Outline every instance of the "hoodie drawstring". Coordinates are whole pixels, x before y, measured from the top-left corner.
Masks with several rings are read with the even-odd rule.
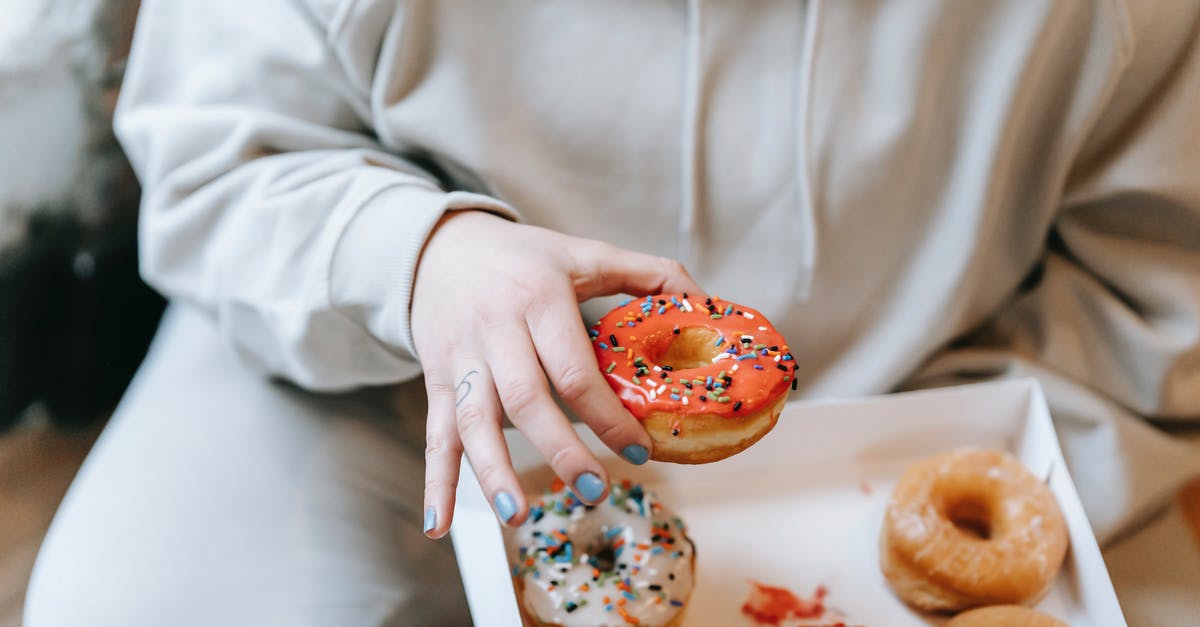
[[[799,225],[798,260],[799,266],[793,294],[796,302],[806,302],[811,295],[812,280],[818,254],[817,247],[815,208],[811,191],[807,150],[811,109],[810,105],[813,67],[816,47],[819,0],[808,0],[801,14],[803,22],[801,29],[803,34],[794,103],[792,108],[794,131],[794,169],[793,186],[795,197],[794,201]]]
[[[700,192],[699,186],[702,155],[700,148],[700,115],[702,87],[702,33],[703,25],[702,0],[687,0],[686,34],[684,68],[684,84],[680,163],[681,203],[678,219],[677,258],[686,265],[694,263],[696,221]]]

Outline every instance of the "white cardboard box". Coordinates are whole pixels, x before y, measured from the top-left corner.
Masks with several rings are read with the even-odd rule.
[[[1071,546],[1052,590],[1036,607],[1076,627],[1125,625],[1107,570],[1062,457],[1040,387],[1034,380],[1014,380],[861,399],[789,403],[774,430],[749,450],[721,462],[697,466],[654,463],[635,468],[616,457],[584,426],[577,427],[583,440],[600,457],[614,479],[627,478],[645,484],[684,519],[697,546],[697,585],[687,610],[685,627],[754,625],[740,612],[752,579],[807,595],[820,585],[828,590],[825,604],[840,611],[848,623],[870,626],[937,625],[945,620],[916,613],[892,595],[878,567],[878,538],[884,507],[894,483],[906,467],[917,459],[959,446],[972,445],[1009,450],[1039,477],[1047,477],[1068,524]],[[468,464],[464,463],[451,532],[475,624],[482,626],[519,626],[521,622],[510,575],[504,535]],[[528,493],[537,494],[554,479],[542,458],[518,431],[505,430],[514,465]]]

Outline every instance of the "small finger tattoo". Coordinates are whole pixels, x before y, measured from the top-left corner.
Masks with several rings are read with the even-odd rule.
[[[472,385],[468,378],[475,374],[479,374],[477,370],[472,370],[464,375],[456,387],[456,406],[460,406],[472,390]]]

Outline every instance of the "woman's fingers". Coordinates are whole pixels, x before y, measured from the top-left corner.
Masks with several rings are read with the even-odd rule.
[[[568,311],[545,309],[531,312],[529,322],[535,347],[547,376],[563,400],[593,431],[609,448],[633,464],[644,464],[649,458],[653,442],[640,424],[623,406],[598,369],[595,354],[588,340],[582,321],[573,308]]]
[[[502,418],[500,404],[491,372],[482,360],[463,362],[469,364],[458,368],[456,391],[456,413],[459,436],[472,467],[499,520],[508,525],[520,524],[525,518],[526,503],[510,459],[502,431]]]
[[[426,368],[430,407],[427,430],[426,533],[431,537],[442,537],[450,526],[461,456],[465,452],[500,520],[519,525],[527,515],[528,506],[513,469],[501,428],[504,412],[546,458],[553,469],[584,502],[596,503],[607,494],[609,482],[604,467],[584,446],[551,395],[551,383],[565,401],[611,449],[637,464],[648,459],[652,442],[603,381],[569,290],[573,291],[576,301],[622,292],[638,295],[687,291],[702,300],[703,292],[679,262],[504,221],[480,212],[460,210],[443,218],[424,244],[413,286],[411,305],[412,338]]]
[[[431,370],[426,373],[426,387],[428,399],[428,415],[426,426],[424,517],[424,533],[431,538],[442,538],[449,529],[454,508],[456,489],[463,450],[456,423],[453,385],[435,377],[435,373]]]
[[[704,293],[682,264],[675,260],[621,249],[601,242],[581,240],[570,248],[570,257],[574,265],[570,270],[578,302],[599,296],[623,293],[639,296],[654,294],[678,292],[688,292],[698,296]]]
[[[495,365],[496,388],[505,411],[512,422],[546,458],[554,471],[584,503],[597,503],[608,493],[608,477],[604,468],[582,443],[564,415],[552,399],[544,374],[536,356],[527,328],[523,325],[517,325],[496,334],[488,349],[489,362]]]

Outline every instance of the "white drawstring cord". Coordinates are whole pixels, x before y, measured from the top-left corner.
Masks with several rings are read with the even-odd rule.
[[[794,290],[794,297],[797,302],[806,302],[810,297],[814,270],[818,254],[817,245],[815,208],[810,187],[807,149],[809,134],[811,89],[819,13],[818,0],[808,0],[802,15],[804,21],[799,76],[795,95],[796,103],[793,108],[794,122],[794,184],[795,202],[800,231],[798,247],[800,265]]]
[[[700,193],[700,170],[702,159],[699,148],[700,142],[700,106],[702,83],[702,31],[703,25],[702,0],[688,0],[684,70],[683,119],[681,133],[680,179],[681,183],[681,203],[679,212],[677,258],[687,266],[694,261],[694,233]]]

